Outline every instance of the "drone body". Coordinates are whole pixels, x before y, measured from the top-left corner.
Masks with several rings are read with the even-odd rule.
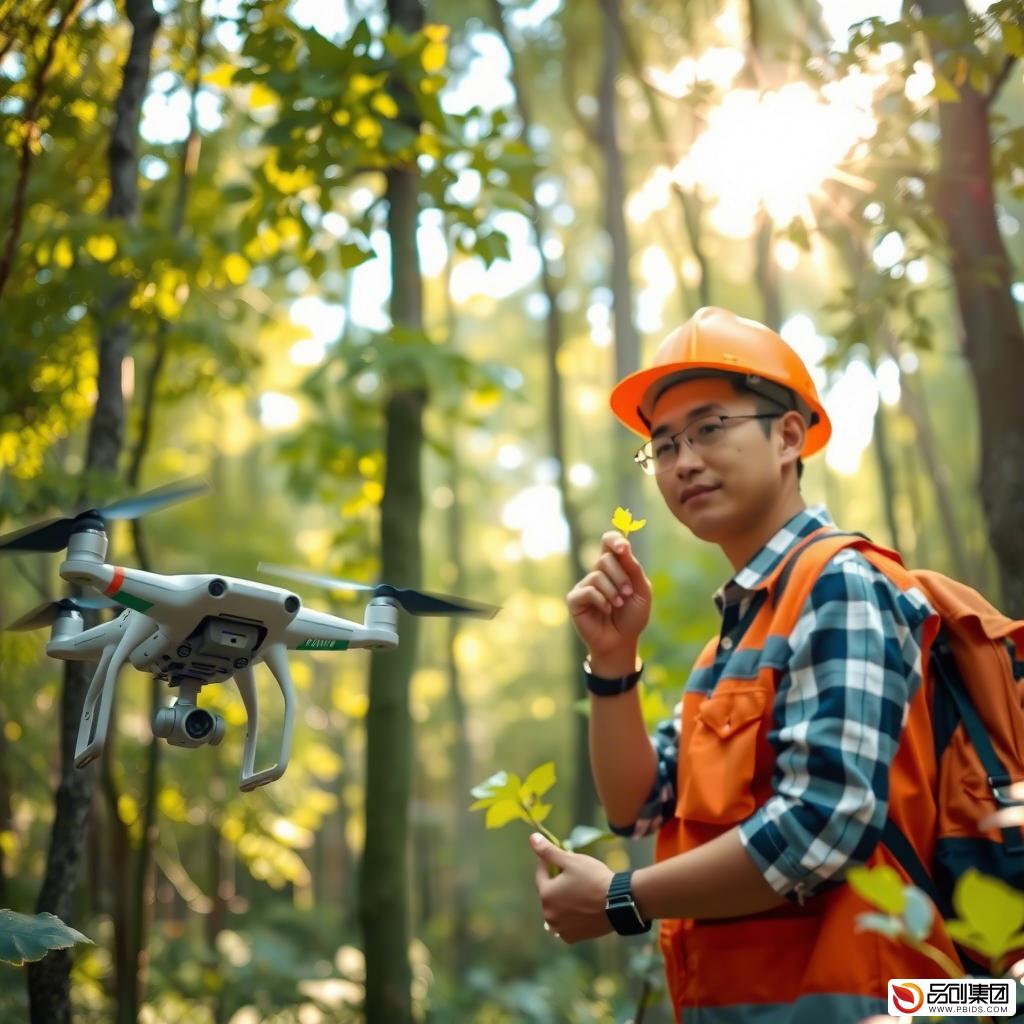
[[[100,591],[110,602],[64,600],[35,609],[11,628],[32,628],[50,621],[53,631],[45,653],[59,660],[97,661],[97,667],[87,692],[76,747],[75,766],[81,768],[98,758],[104,749],[118,677],[126,662],[177,689],[175,704],[158,710],[153,722],[153,732],[174,745],[192,747],[221,742],[225,725],[221,717],[196,706],[202,686],[234,680],[246,710],[248,722],[239,787],[247,791],[281,778],[289,761],[294,713],[294,690],[288,664],[288,650],[341,651],[360,648],[395,648],[398,644],[397,624],[399,606],[418,614],[463,614],[493,616],[495,608],[388,586],[349,585],[375,591],[361,623],[304,607],[296,593],[263,583],[215,574],[164,575],[106,563],[107,539],[102,512],[93,511],[0,540],[0,550],[47,550],[68,549],[58,572],[66,582]],[[278,758],[273,766],[255,771],[259,711],[253,666],[263,661],[282,691],[284,718]],[[87,629],[78,608],[115,603],[126,608],[117,618]],[[183,491],[143,496],[132,508],[181,500]],[[341,583],[289,570],[276,570],[281,574],[331,585]]]

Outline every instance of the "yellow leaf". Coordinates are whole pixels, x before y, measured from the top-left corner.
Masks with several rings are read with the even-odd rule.
[[[86,251],[95,259],[101,262],[107,262],[114,257],[117,251],[116,240],[109,233],[90,237],[85,244]]]
[[[370,106],[379,113],[385,117],[392,119],[398,116],[399,110],[398,106],[393,97],[385,93],[379,93],[370,100]]]
[[[351,120],[351,116],[348,110],[342,109],[336,109],[332,115],[332,121],[339,126],[347,126]]]
[[[552,787],[556,780],[555,766],[553,762],[547,762],[534,769],[522,783],[521,792],[525,802],[529,802],[530,795],[540,797]]]
[[[370,502],[377,505],[381,500],[383,495],[383,487],[379,482],[368,480],[363,483],[362,488],[362,492],[365,498]]]
[[[543,822],[549,815],[552,809],[552,805],[546,804],[538,803],[531,808],[531,814],[534,822],[539,823]]]
[[[428,72],[433,73],[439,71],[444,67],[447,57],[447,45],[443,42],[435,42],[431,41],[425,46],[421,56],[422,67]]]
[[[626,536],[633,532],[640,530],[646,525],[646,519],[634,520],[629,509],[621,507],[617,507],[612,518],[612,525]]]
[[[422,29],[423,35],[432,42],[445,42],[450,34],[450,27],[442,24],[427,24]]]
[[[232,284],[239,285],[243,284],[248,278],[251,268],[249,261],[239,253],[232,253],[227,256],[224,261],[223,268],[225,273]]]
[[[1005,942],[1006,938],[1020,929],[1024,922],[1024,897],[1003,882],[972,869],[964,874],[958,882],[954,892],[953,903],[959,917],[977,933],[985,936],[994,944]]]
[[[906,895],[903,883],[897,872],[887,865],[870,869],[856,866],[847,873],[847,880],[852,888],[863,898],[873,906],[889,914],[900,915],[906,906]]]
[[[357,98],[367,94],[377,87],[377,82],[373,77],[360,73],[356,73],[350,79],[348,85],[348,90],[353,96]]]
[[[941,102],[958,102],[960,98],[959,92],[955,85],[946,77],[937,71],[934,72],[935,84],[931,93],[935,98]]]
[[[421,154],[437,159],[441,154],[441,147],[437,139],[432,136],[422,134],[416,139],[416,144]],[[501,394],[500,389],[492,388],[480,391],[476,397],[483,401],[487,401],[486,396],[490,396],[490,405],[499,398]]]
[[[969,68],[968,62],[965,57],[961,56],[958,60],[953,79],[954,84],[959,88],[962,87],[967,79]]]
[[[68,112],[78,120],[84,123],[92,122],[96,118],[97,112],[97,104],[91,101],[80,98],[77,98],[68,105]]]
[[[486,817],[486,826],[489,830],[502,827],[510,821],[518,819],[528,821],[527,817],[521,806],[514,800],[507,799],[496,801],[488,810]]]
[[[382,129],[379,123],[373,118],[366,115],[362,115],[356,121],[353,127],[354,134],[359,138],[369,142],[374,142],[380,138],[382,133]]]
[[[249,105],[251,109],[257,109],[268,106],[276,102],[277,98],[277,94],[272,90],[258,82],[253,84],[250,94],[249,101]]]
[[[203,75],[202,82],[221,88],[227,88],[231,83],[235,73],[236,69],[233,65],[226,63],[221,63],[217,67]]]
[[[53,261],[60,267],[65,269],[72,266],[74,259],[73,250],[69,241],[67,238],[62,237],[55,245],[53,251]]]

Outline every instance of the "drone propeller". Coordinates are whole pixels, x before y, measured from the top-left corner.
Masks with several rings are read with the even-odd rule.
[[[409,613],[422,616],[464,615],[492,619],[501,607],[466,600],[461,598],[406,588],[397,588],[385,583],[374,585],[344,580],[268,563],[258,563],[259,571],[333,590],[357,590],[372,591],[374,595],[392,597]]]
[[[70,517],[58,517],[20,530],[0,538],[0,552],[32,551],[55,552],[64,549],[73,533],[83,525],[103,527],[106,520],[129,520],[196,496],[208,490],[209,486],[202,480],[170,484],[145,493],[121,499],[101,509],[91,508]]]
[[[4,628],[8,631],[24,631],[37,629],[53,624],[61,612],[91,610],[100,610],[110,608],[122,608],[117,602],[98,596],[94,597],[86,595],[75,598],[65,598],[54,601],[44,602]]]

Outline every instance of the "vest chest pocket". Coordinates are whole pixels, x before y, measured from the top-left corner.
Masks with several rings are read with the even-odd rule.
[[[680,795],[677,812],[683,818],[715,824],[727,824],[741,821],[750,815],[756,806],[752,788],[758,749],[759,724],[765,716],[772,695],[767,689],[752,687],[747,682],[742,689],[723,689],[721,683],[709,698],[699,704],[686,752],[680,759]]]

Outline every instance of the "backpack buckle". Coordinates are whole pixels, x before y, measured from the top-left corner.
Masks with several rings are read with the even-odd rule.
[[[1007,775],[999,775],[997,776],[988,776],[987,780],[997,803],[1003,807],[1014,807],[1024,805],[1024,800],[1014,798],[1011,794],[1013,787],[1012,779]]]

